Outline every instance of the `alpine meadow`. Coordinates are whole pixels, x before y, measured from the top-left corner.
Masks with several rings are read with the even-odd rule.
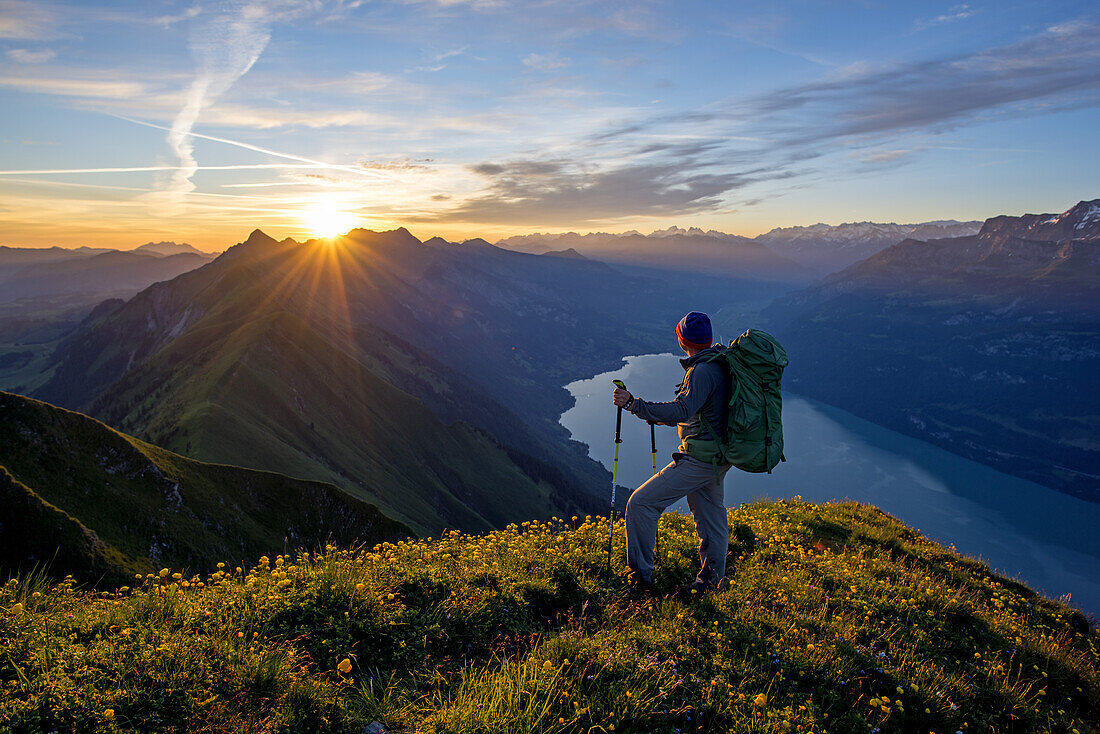
[[[0,0],[0,496],[0,733],[400,734],[1100,734],[1100,9],[1085,0],[1021,3],[590,0]]]

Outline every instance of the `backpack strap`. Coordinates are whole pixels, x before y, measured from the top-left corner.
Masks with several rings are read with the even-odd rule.
[[[717,435],[701,411],[698,415],[702,424],[716,445],[717,452],[712,460],[712,464],[714,468],[717,480],[721,478],[719,467],[719,458],[723,465],[731,463],[727,461],[722,442],[718,439]]]

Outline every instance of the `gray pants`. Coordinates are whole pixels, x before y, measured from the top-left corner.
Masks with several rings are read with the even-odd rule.
[[[633,492],[627,503],[625,514],[628,566],[647,581],[651,581],[654,568],[654,549],[659,518],[664,509],[685,496],[693,516],[700,541],[700,555],[702,566],[696,580],[716,586],[724,577],[729,538],[728,520],[724,501],[723,480],[728,467],[720,468],[717,477],[713,466],[683,455],[679,460],[669,464]]]

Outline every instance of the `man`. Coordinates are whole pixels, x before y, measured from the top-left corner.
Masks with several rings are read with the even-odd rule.
[[[699,416],[703,416],[713,431],[724,432],[730,390],[727,369],[721,361],[710,361],[718,349],[712,345],[712,328],[707,314],[692,311],[675,326],[679,344],[688,357],[680,361],[687,373],[672,402],[650,402],[634,397],[626,390],[615,388],[612,402],[644,420],[667,425],[677,425],[681,444],[671,463],[633,492],[626,506],[627,561],[634,583],[646,587],[652,584],[658,518],[665,508],[686,495],[700,541],[701,569],[691,589],[700,593],[717,588],[724,578],[729,532],[722,484],[729,465],[711,463],[708,455],[713,456],[714,440]]]

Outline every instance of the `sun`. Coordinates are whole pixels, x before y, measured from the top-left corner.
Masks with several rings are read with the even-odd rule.
[[[301,212],[301,218],[305,226],[317,237],[329,238],[344,234],[354,228],[358,223],[358,218],[355,213],[342,208],[339,203],[329,200],[318,200]]]

